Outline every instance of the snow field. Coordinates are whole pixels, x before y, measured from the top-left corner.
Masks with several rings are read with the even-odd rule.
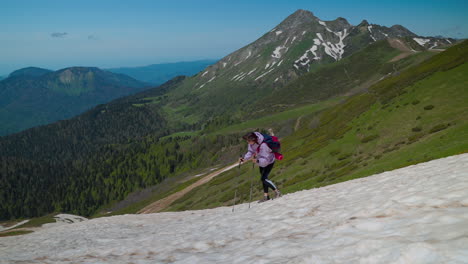
[[[420,45],[424,47],[425,44],[431,41],[430,40],[430,39],[417,38],[413,38],[413,40],[414,40]]]
[[[247,204],[236,205],[234,214],[231,207],[223,207],[207,210],[107,217],[44,229],[27,235],[0,238],[0,263],[130,263],[360,263],[468,263],[468,154],[462,154],[321,188],[302,191],[286,195],[279,199],[260,204],[253,203],[250,210]]]

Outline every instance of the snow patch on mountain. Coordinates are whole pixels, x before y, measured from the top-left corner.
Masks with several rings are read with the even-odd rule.
[[[339,40],[337,43],[332,43],[329,41],[325,41],[321,33],[316,33],[317,38],[314,39],[314,45],[310,49],[306,50],[304,54],[298,59],[295,61],[293,66],[298,69],[302,66],[308,66],[311,62],[311,59],[309,59],[308,54],[310,51],[314,56],[312,60],[320,60],[321,58],[316,52],[321,45],[324,49],[325,53],[333,58],[337,61],[341,59],[344,52],[344,48],[345,46],[343,40],[349,35],[346,28],[342,31],[332,32],[337,36]]]
[[[241,72],[241,73],[234,76],[231,80],[235,81],[239,81],[243,79],[247,74],[246,72]]]
[[[279,58],[277,59],[281,58],[281,52],[279,52],[283,49],[287,49],[286,48],[285,46],[280,46],[276,47],[271,56],[271,57],[275,58]]]
[[[316,34],[320,40],[321,41],[323,42],[323,38],[321,34],[322,33],[316,33]]]
[[[309,65],[311,61],[310,60],[308,56],[309,56],[308,54],[309,52],[313,54],[315,56],[311,59],[314,60],[319,60],[321,59],[317,54],[316,52],[318,48],[316,45],[313,45],[310,49],[306,50],[304,54],[297,60],[294,63],[294,67],[295,65],[297,70],[300,67],[296,65],[299,64],[303,66],[305,66]],[[319,41],[318,38],[317,40]]]
[[[250,50],[249,53],[245,59],[246,61],[252,54],[252,52]]]
[[[256,79],[255,77],[255,81],[256,81],[261,78],[262,78],[266,75],[274,70],[274,68],[271,69],[257,77]]]
[[[276,31],[275,34],[276,32],[276,36],[277,36],[283,33],[283,31]]]
[[[242,74],[243,73],[238,73],[240,74],[237,74],[230,79],[233,80],[238,77],[238,76]]]
[[[236,205],[234,214],[231,207],[222,207],[206,210],[104,217],[67,225],[51,227],[21,236],[0,237],[1,263],[208,263],[231,263],[236,264],[267,263],[371,263],[376,264],[399,263],[466,263],[468,238],[468,185],[467,177],[468,165],[468,154],[463,154],[407,167],[371,176],[324,187],[288,194],[279,199],[260,204],[256,203]]]
[[[413,40],[414,40],[420,45],[424,47],[425,44],[431,41],[430,40],[430,39],[417,38],[413,38]]]
[[[294,36],[291,42],[291,44],[295,41],[297,37],[295,36]]]
[[[249,75],[256,71],[257,68],[252,69],[254,70],[249,71],[247,75]]]

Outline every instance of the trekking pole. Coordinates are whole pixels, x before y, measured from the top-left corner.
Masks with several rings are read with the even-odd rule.
[[[236,203],[236,199],[237,193],[238,185],[237,183],[235,193],[234,202],[232,210],[232,212],[234,212],[234,208]],[[238,170],[238,174],[240,178],[240,170],[241,162],[239,159],[239,163],[238,167],[239,168]],[[241,156],[240,156],[241,158],[243,157]]]
[[[252,173],[250,179],[250,191],[249,206],[249,210],[250,208],[252,196],[253,183],[252,178],[253,180],[253,174],[255,173],[254,166],[255,168],[255,164],[253,162],[252,165]]]

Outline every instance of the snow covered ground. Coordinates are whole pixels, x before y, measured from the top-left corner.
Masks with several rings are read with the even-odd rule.
[[[253,204],[249,210],[247,204],[237,205],[234,214],[230,208],[224,207],[208,210],[107,217],[47,228],[26,235],[0,238],[0,263],[243,263],[463,263],[468,263],[468,154],[463,154],[321,188],[297,192],[263,204]]]

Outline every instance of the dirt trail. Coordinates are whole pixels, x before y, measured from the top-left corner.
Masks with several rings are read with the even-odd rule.
[[[417,51],[416,51],[407,46],[407,44],[403,43],[401,40],[397,39],[388,39],[389,44],[394,48],[398,49],[398,50],[402,51],[402,53],[391,59],[389,62],[394,62],[400,60],[409,56],[413,54],[419,52]]]
[[[304,116],[300,116],[296,121],[295,128],[294,126],[294,131],[297,131],[299,128],[301,120],[303,117]]]
[[[166,208],[170,205],[175,201],[183,196],[195,188],[201,185],[206,183],[223,172],[227,171],[239,165],[240,164],[236,163],[229,166],[223,168],[207,175],[201,178],[201,179],[189,186],[184,189],[166,197],[155,202],[138,211],[139,214],[144,214],[155,213],[160,211]]]

